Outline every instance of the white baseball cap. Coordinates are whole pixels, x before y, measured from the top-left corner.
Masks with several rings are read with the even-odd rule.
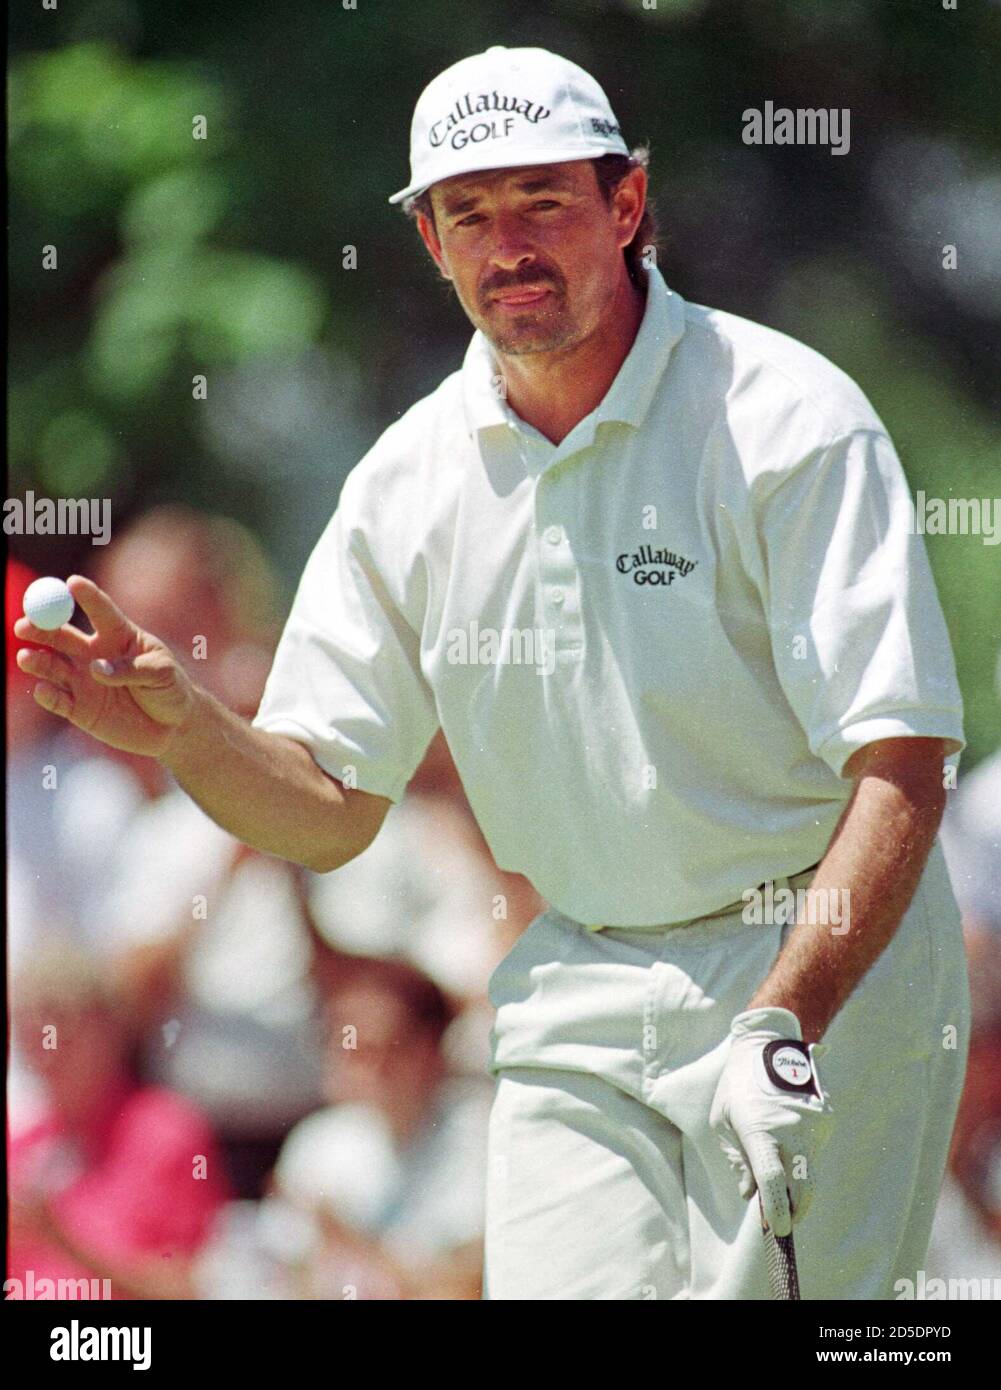
[[[387,200],[393,205],[422,192],[436,182],[458,175],[488,169],[563,162],[629,152],[605,93],[595,79],[577,65],[542,48],[493,46],[484,52],[459,61],[432,80],[418,99],[411,127],[411,182]]]

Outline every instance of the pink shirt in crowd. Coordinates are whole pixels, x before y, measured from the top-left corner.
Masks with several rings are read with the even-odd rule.
[[[111,1266],[135,1256],[190,1257],[204,1241],[215,1213],[229,1195],[221,1159],[207,1121],[185,1097],[159,1087],[123,1088],[108,1098],[103,1117],[90,1129],[85,1147],[68,1135],[58,1116],[47,1117],[8,1142],[8,1182],[12,1195],[24,1184],[35,1186],[40,1177],[52,1193],[49,1202],[61,1228],[93,1258],[93,1267],[85,1267],[53,1241],[11,1230],[6,1278],[18,1280],[25,1289],[43,1279],[99,1278],[112,1271],[101,1266],[105,1258]],[[129,1298],[129,1292],[117,1292],[112,1281],[112,1297]]]

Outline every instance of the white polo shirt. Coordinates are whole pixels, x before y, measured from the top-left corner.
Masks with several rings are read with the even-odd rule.
[[[685,303],[652,268],[641,330],[604,400],[557,447],[515,415],[495,388],[499,378],[485,336],[474,333],[462,368],[390,426],[346,479],[337,509],[305,567],[255,724],[304,742],[327,773],[398,801],[440,722],[476,816],[500,867],[524,874],[553,906],[587,925],[649,926],[713,912],[771,876],[796,873],[822,858],[853,784],[839,775],[853,750],[874,740],[905,735],[942,736],[953,754],[964,747],[961,701],[949,639],[903,472],[884,427],[857,385],[821,356],[786,336],[726,313]]]

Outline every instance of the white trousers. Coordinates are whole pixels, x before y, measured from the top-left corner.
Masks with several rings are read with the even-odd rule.
[[[792,927],[745,924],[739,911],[667,929],[593,931],[552,910],[537,917],[492,975],[488,993],[496,1009],[491,1068],[498,1077],[489,1133],[484,1294],[490,1300],[766,1299],[770,1295],[756,1198],[747,1204],[707,1122],[734,1015],[743,1010],[772,965]],[[960,918],[940,846],[936,841],[916,894],[892,941],[824,1035],[832,1050],[817,1063],[835,1115],[834,1131],[817,1162],[817,1192],[808,1215],[794,1229],[803,1299],[889,1300],[897,1279],[915,1280],[924,1260],[965,1072],[969,1025],[969,992]],[[775,882],[775,888],[806,886],[812,872]]]

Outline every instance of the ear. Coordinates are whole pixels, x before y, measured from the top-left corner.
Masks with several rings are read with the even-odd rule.
[[[418,231],[425,246],[438,267],[443,278],[451,281],[451,277],[447,270],[442,251],[434,226],[430,219],[422,213],[418,213],[416,221]]]
[[[647,171],[642,167],[637,165],[628,171],[615,190],[612,203],[612,210],[618,224],[618,240],[622,249],[630,243],[642,218],[645,207],[648,183]]]

